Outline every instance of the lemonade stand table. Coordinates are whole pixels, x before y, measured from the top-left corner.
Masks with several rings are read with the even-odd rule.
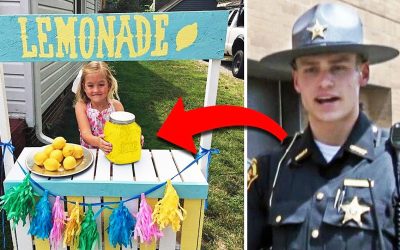
[[[137,194],[144,192],[175,175],[195,159],[192,155],[180,150],[149,150],[143,149],[141,160],[133,164],[123,165],[114,165],[109,162],[102,151],[91,150],[95,157],[93,164],[87,171],[70,177],[56,178],[48,178],[32,174],[31,177],[43,187],[66,198],[66,200],[90,203],[113,201],[129,198]],[[204,201],[207,197],[208,185],[199,167],[196,163],[172,180],[172,184],[177,191],[187,212],[187,216],[182,225],[181,233],[174,233],[170,227],[163,230],[164,235],[159,242],[148,245],[134,243],[133,249],[179,249],[200,249],[204,210]],[[21,222],[15,231],[18,248],[26,250],[31,249],[50,249],[48,241],[33,238],[28,234],[29,226],[29,221],[24,227]],[[108,241],[106,229],[110,212],[107,208],[97,219],[98,232],[103,232],[102,249],[114,249]],[[25,176],[17,163],[7,176],[4,185],[6,190],[21,183]],[[163,197],[164,186],[147,196],[149,204],[154,206],[158,199]],[[28,147],[23,150],[18,160],[23,167],[27,156],[33,151],[41,150],[40,148]],[[138,210],[138,199],[125,203],[132,214],[136,214]],[[100,207],[93,207],[94,212],[98,211]],[[68,209],[74,204],[68,204]],[[34,188],[40,193],[40,189]]]
[[[155,60],[196,60],[209,59],[209,64],[205,94],[204,106],[216,105],[219,71],[223,56],[228,15],[227,11],[206,11],[200,12],[137,13],[79,15],[24,15],[0,16],[0,62],[36,62],[32,67],[39,68],[37,62],[54,61],[132,61]],[[53,193],[64,196],[66,200],[91,203],[113,201],[131,197],[144,191],[172,177],[192,161],[193,156],[178,150],[142,150],[142,159],[133,165],[112,165],[101,152],[93,151],[95,159],[92,167],[83,173],[67,178],[46,178],[32,174],[31,178]],[[169,227],[164,232],[164,236],[158,242],[151,245],[135,245],[133,249],[200,249],[204,210],[204,204],[208,191],[208,184],[204,177],[209,161],[209,157],[203,157],[199,162],[171,181],[182,201],[184,209],[188,212],[180,233],[174,233]],[[28,234],[29,223],[23,227],[21,222],[12,233],[14,248],[23,249],[49,249],[48,242],[36,239]],[[8,120],[8,112],[3,67],[0,63],[0,138],[2,143],[7,143],[11,138]],[[4,165],[6,176],[4,186],[6,190],[21,183],[24,176],[18,164],[14,164],[11,153],[6,151]],[[36,74],[35,79],[34,94],[36,135],[46,143],[52,142],[42,132],[40,75]],[[106,232],[110,210],[105,209],[97,219],[97,226],[102,238],[101,249],[111,249]],[[211,149],[212,132],[208,132],[201,135],[200,146],[206,149]],[[149,195],[149,204],[154,206],[158,198],[163,196],[164,187]],[[39,148],[25,148],[18,160],[24,168],[26,157]],[[125,203],[134,214],[138,209],[138,199]],[[65,203],[67,210],[72,210],[72,203]]]

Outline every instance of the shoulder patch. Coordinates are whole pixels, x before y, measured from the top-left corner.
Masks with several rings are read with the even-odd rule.
[[[248,170],[247,177],[247,189],[249,189],[250,188],[252,183],[258,178],[257,164],[257,160],[256,159],[252,159],[250,167]]]

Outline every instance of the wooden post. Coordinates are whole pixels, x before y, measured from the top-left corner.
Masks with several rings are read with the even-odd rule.
[[[205,94],[204,106],[212,106],[216,104],[217,93],[218,87],[218,83],[220,70],[221,60],[209,60],[208,74],[207,78],[207,82]],[[212,140],[212,132],[211,131],[204,133],[202,133],[200,141],[200,146],[206,149],[210,149]],[[207,175],[208,171],[207,167],[208,161],[208,157],[204,157],[200,159],[200,165],[203,175],[207,180],[208,176]]]

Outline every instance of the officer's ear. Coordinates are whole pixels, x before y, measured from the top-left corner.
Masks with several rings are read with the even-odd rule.
[[[363,62],[359,67],[359,83],[361,87],[363,87],[367,85],[369,80],[369,63],[367,62]]]
[[[298,73],[296,69],[292,69],[292,76],[294,87],[294,88],[296,91],[296,92],[300,94],[300,89],[298,83]]]

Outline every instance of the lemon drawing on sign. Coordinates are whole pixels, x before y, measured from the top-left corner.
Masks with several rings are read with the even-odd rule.
[[[187,25],[178,31],[176,38],[176,51],[179,51],[188,47],[192,45],[196,39],[197,37],[198,29],[197,31],[198,25],[197,27],[197,22],[194,23],[189,25]]]

